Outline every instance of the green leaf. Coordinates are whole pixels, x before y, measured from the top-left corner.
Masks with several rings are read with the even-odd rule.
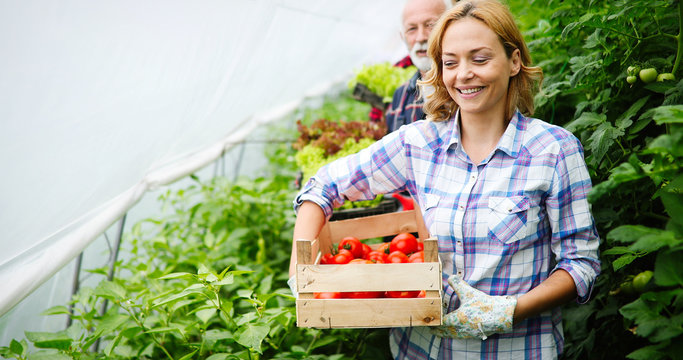
[[[619,116],[619,118],[614,122],[618,129],[625,130],[630,127],[633,122],[632,117],[636,115],[639,110],[644,106],[649,99],[649,95],[640,99],[631,105],[628,110]]]
[[[655,196],[659,195],[665,207],[666,211],[674,222],[683,225],[683,174],[680,174],[668,184],[656,192]]]
[[[180,358],[179,360],[187,360],[192,358],[195,353],[197,353],[198,349],[193,351],[192,352],[185,355]]]
[[[602,252],[603,255],[614,255],[631,254],[634,252],[627,247],[621,246],[616,246]]]
[[[96,296],[104,297],[111,300],[122,300],[126,299],[126,291],[124,287],[117,283],[110,281],[103,281],[99,283],[94,292]]]
[[[60,305],[58,306],[54,306],[42,312],[41,315],[53,315],[70,314],[68,308],[65,306]]]
[[[683,251],[664,251],[658,253],[656,259],[654,271],[655,284],[662,286],[683,286]]]
[[[623,131],[619,130],[608,123],[603,123],[593,132],[588,141],[591,150],[596,162],[600,162],[609,149],[614,144],[614,140],[620,136],[623,135]]]
[[[657,344],[655,345],[650,345],[643,347],[628,354],[626,357],[630,359],[637,360],[654,360],[661,359],[665,358],[665,354],[657,350],[666,344]]]
[[[596,127],[606,122],[607,117],[603,114],[599,114],[591,112],[584,112],[576,119],[568,123],[564,126],[566,130],[575,133],[582,130],[591,128]]]
[[[111,333],[129,320],[129,316],[128,315],[113,313],[109,313],[104,316],[98,326],[98,330],[102,331],[105,335]]]
[[[238,343],[246,347],[251,348],[260,353],[262,352],[261,348],[261,344],[267,335],[270,329],[269,326],[262,324],[246,324],[243,331],[240,334],[237,340]]]
[[[229,331],[219,330],[215,329],[211,329],[206,331],[203,336],[204,340],[209,342],[218,341],[216,340],[232,339],[233,337],[233,333]]]
[[[10,351],[14,354],[22,356],[25,356],[25,350],[26,350],[25,346],[21,342],[17,341],[13,338],[9,346]]]
[[[197,311],[195,314],[205,325],[207,323],[216,315],[217,311],[215,308],[208,308]]]
[[[677,239],[674,233],[669,231],[664,231],[662,230],[655,234],[644,235],[629,247],[635,251],[653,252],[658,250],[664,247],[673,247],[681,243],[681,239]]]
[[[674,123],[683,123],[683,105],[666,105],[650,109],[643,114],[640,118],[647,117],[651,117],[657,124]]]
[[[176,273],[171,273],[160,277],[157,279],[162,280],[172,279],[183,278],[192,278],[194,275],[190,273],[184,272],[174,272]]]
[[[213,285],[218,286],[229,285],[234,283],[234,277],[232,273],[228,273],[228,274],[222,277],[223,278],[219,280],[212,283]]]
[[[74,360],[71,356],[52,350],[42,350],[35,353],[29,354],[27,358],[29,360]]]
[[[181,333],[183,332],[178,328],[176,327],[155,327],[157,328],[150,329],[144,332],[149,334],[158,333],[168,333],[176,331],[177,331]]]
[[[114,351],[114,350],[118,345],[122,337],[122,333],[118,333],[114,338],[114,339],[110,341],[107,345],[104,350],[104,354],[108,357],[112,357],[111,356]]]
[[[632,253],[631,254],[627,254],[620,257],[614,260],[612,264],[613,265],[613,269],[616,271],[631,263],[632,262],[640,256]]]
[[[54,333],[46,332],[35,332],[25,331],[26,338],[33,343],[36,347],[41,348],[46,348],[62,350],[67,350],[71,345],[73,341],[71,338],[66,335],[64,331]]]
[[[213,354],[205,359],[208,360],[223,360],[227,359],[230,354],[224,353],[217,353]]]
[[[185,289],[179,293],[172,293],[168,295],[154,301],[153,303],[153,307],[158,307],[180,299],[185,297],[191,294],[204,294],[205,289],[202,284],[193,284]]]

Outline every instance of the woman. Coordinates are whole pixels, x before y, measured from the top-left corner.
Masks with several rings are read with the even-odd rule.
[[[426,119],[402,127],[366,149],[322,168],[294,200],[298,213],[293,238],[315,238],[334,208],[346,200],[369,199],[380,193],[408,190],[418,202],[431,235],[438,238],[439,254],[443,267],[445,316],[443,327],[392,328],[390,342],[392,352],[397,359],[462,358],[557,358],[562,351],[563,339],[559,306],[571,300],[586,302],[600,267],[598,252],[599,239],[586,197],[591,185],[579,140],[566,130],[532,118],[534,79],[540,77],[541,69],[531,67],[528,50],[509,10],[498,1],[459,1],[442,16],[432,32],[429,42],[429,54],[434,63],[423,84],[434,88],[425,106]]]

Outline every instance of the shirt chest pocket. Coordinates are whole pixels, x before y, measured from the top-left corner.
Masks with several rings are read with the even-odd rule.
[[[489,197],[488,205],[489,209],[488,226],[488,236],[507,244],[525,239],[535,234],[538,227],[540,206],[534,206],[528,197],[521,195],[520,196],[500,197]]]

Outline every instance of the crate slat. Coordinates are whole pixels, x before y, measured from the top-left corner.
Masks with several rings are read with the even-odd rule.
[[[429,326],[440,325],[441,317],[441,303],[440,298],[412,298],[408,299],[297,299],[297,323],[299,327],[334,328],[364,328],[410,326]]]
[[[439,290],[441,286],[441,271],[439,263],[402,263],[400,264],[357,264],[335,265],[297,265],[297,285],[299,293],[314,292],[326,292],[335,291],[339,292],[358,291],[391,291],[426,290]]]

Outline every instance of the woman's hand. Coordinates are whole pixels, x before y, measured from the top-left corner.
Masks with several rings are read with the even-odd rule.
[[[445,315],[443,319],[443,325],[432,329],[437,336],[453,338],[480,338],[484,341],[490,334],[508,332],[512,330],[513,322],[513,316],[517,302],[516,298],[512,296],[490,296],[472,287],[456,274],[447,279],[460,300],[460,306],[455,310]]]

